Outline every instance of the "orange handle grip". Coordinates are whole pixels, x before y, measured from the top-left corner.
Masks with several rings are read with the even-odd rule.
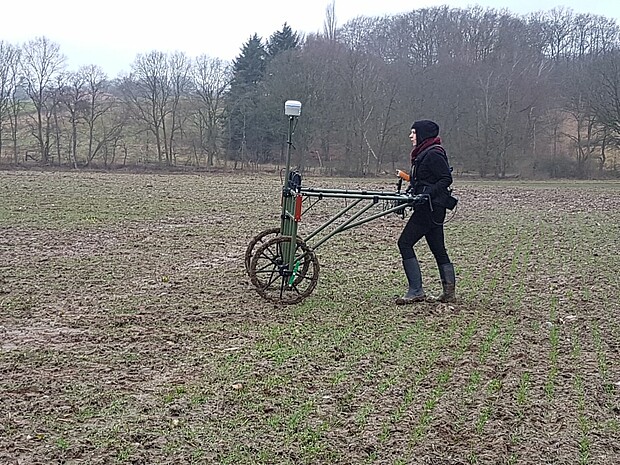
[[[397,176],[404,180],[404,181],[408,182],[410,181],[410,177],[409,173],[406,172],[401,170],[397,170]]]

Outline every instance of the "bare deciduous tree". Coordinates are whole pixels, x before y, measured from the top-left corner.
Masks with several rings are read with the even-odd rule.
[[[165,159],[166,164],[171,165],[175,162],[175,137],[181,127],[182,121],[180,110],[181,97],[188,92],[190,62],[184,53],[176,52],[170,55],[154,51],[144,55],[138,55],[132,66],[132,73],[122,81],[122,90],[126,100],[138,120],[146,124],[149,132],[155,137],[159,164]]]
[[[170,100],[169,104],[162,115],[164,139],[167,152],[166,158],[169,165],[176,164],[176,135],[182,132],[183,125],[188,113],[184,112],[181,104],[184,98],[188,95],[190,87],[190,78],[191,62],[187,56],[181,52],[174,52],[168,56],[167,60],[169,73]],[[167,123],[168,118],[170,122],[169,127]]]
[[[82,119],[85,123],[87,127],[87,144],[86,165],[89,165],[98,154],[112,139],[116,137],[116,133],[119,129],[118,125],[112,124],[113,131],[106,125],[104,119],[114,107],[114,98],[107,92],[108,88],[108,81],[107,76],[99,66],[93,65],[81,67],[78,72],[85,84],[85,93],[84,98],[85,104]]]
[[[590,71],[592,90],[592,106],[597,120],[604,128],[604,143],[600,154],[603,164],[606,158],[605,149],[613,143],[616,147],[620,146],[620,50],[615,50],[599,57],[593,62]]]
[[[195,60],[192,70],[193,83],[197,100],[195,105],[197,118],[196,124],[199,130],[200,150],[207,153],[207,166],[213,166],[214,158],[218,156],[221,140],[225,93],[229,87],[232,77],[231,67],[229,63],[217,58],[211,58],[205,55],[201,55]]]
[[[70,156],[74,169],[78,167],[77,153],[78,139],[78,121],[81,113],[85,112],[86,84],[84,77],[81,73],[80,72],[67,74],[67,82],[66,86],[63,90],[61,97],[63,103],[69,113],[69,118],[71,129],[71,139]]]
[[[335,0],[331,0],[333,1],[326,7],[324,24],[323,29],[324,36],[327,40],[331,41],[335,41],[337,38],[337,20],[335,12]]]
[[[26,93],[31,100],[35,108],[35,113],[33,120],[32,134],[36,138],[42,163],[47,163],[50,158],[50,145],[52,133],[52,123],[53,109],[57,102],[55,98],[55,80],[65,67],[65,57],[61,54],[59,45],[44,37],[38,37],[26,43],[23,47],[21,62]]]
[[[8,118],[13,151],[13,159],[14,163],[18,163],[17,135],[18,121],[18,116],[21,109],[21,103],[17,97],[17,93],[19,88],[19,67],[21,51],[19,47],[0,40],[0,160],[4,150],[4,135],[5,123]]]

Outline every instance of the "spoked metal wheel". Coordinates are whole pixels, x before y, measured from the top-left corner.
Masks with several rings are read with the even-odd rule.
[[[270,301],[282,304],[294,304],[300,302],[312,293],[318,281],[320,267],[315,253],[301,239],[297,238],[293,269],[289,271],[289,265],[285,261],[283,251],[291,242],[291,236],[278,236],[267,241],[257,248],[251,259],[249,273],[251,280],[257,291],[262,297]]]
[[[245,253],[245,264],[246,272],[249,273],[251,261],[252,257],[254,254],[255,249],[267,241],[279,235],[280,231],[279,226],[274,228],[266,229],[257,234],[249,243]]]
[[[245,253],[245,262],[246,272],[250,274],[250,268],[251,260],[255,252],[261,245],[274,238],[279,236],[281,228],[277,227],[264,230],[255,236],[249,243]],[[304,272],[297,275],[295,283],[298,284],[302,278],[301,277],[307,272],[310,262],[305,260],[301,265]],[[303,240],[297,235],[297,243]]]

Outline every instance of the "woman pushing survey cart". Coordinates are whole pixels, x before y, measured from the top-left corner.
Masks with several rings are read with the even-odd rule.
[[[275,227],[262,231],[251,240],[245,253],[245,266],[253,285],[260,296],[270,301],[282,304],[293,304],[301,302],[312,293],[318,282],[320,267],[315,251],[324,243],[335,235],[392,213],[404,213],[406,208],[433,208],[430,192],[414,193],[413,183],[406,192],[401,191],[403,178],[399,176],[396,191],[381,191],[311,188],[302,186],[302,175],[290,167],[291,157],[292,137],[301,113],[301,102],[290,100],[285,103],[285,114],[289,119],[287,159],[281,197],[282,208],[279,227]],[[321,225],[303,238],[298,235],[298,226],[305,211],[309,210],[318,202],[331,198],[347,199],[347,205]],[[379,212],[372,212],[378,206],[382,206]]]

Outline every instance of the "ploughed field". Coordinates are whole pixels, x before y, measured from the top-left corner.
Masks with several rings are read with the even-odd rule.
[[[499,464],[620,464],[620,184],[595,182],[536,183],[455,181],[460,207],[446,227],[448,249],[457,269],[459,301],[453,305],[425,303],[397,308],[392,300],[406,289],[396,242],[405,221],[394,214],[338,235],[316,250],[321,267],[317,289],[299,305],[280,306],[259,298],[244,269],[246,244],[261,230],[279,225],[281,180],[277,174],[222,174],[174,175],[26,172],[0,172],[0,464],[214,463],[247,464]],[[394,190],[393,179],[350,180],[306,177],[305,186]],[[345,205],[343,200],[322,200],[302,218],[300,237]],[[417,248],[428,293],[439,293],[439,276],[425,242]]]

